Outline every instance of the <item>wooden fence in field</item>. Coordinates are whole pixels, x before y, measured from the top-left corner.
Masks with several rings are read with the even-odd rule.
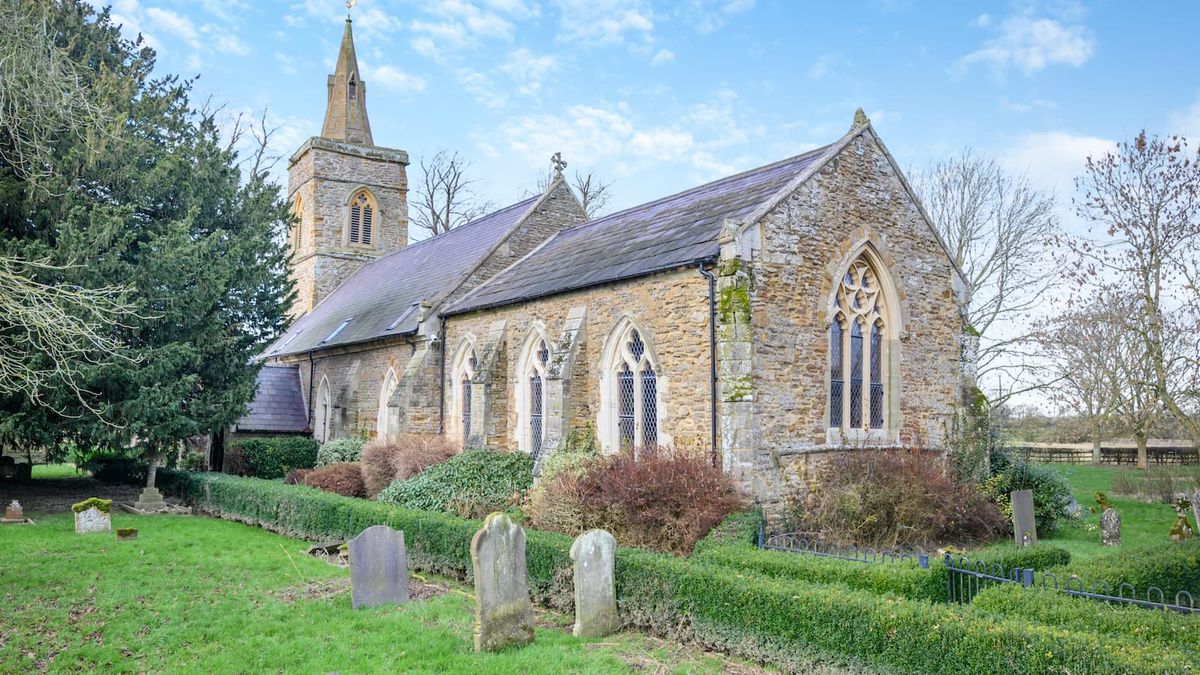
[[[1089,443],[1012,443],[1008,446],[1014,452],[1034,462],[1046,462],[1080,464],[1093,463],[1093,445]],[[1200,453],[1189,441],[1153,439],[1147,443],[1147,458],[1150,465],[1200,465]],[[1100,463],[1107,465],[1137,465],[1137,447],[1135,442],[1127,440],[1103,441],[1100,450]]]

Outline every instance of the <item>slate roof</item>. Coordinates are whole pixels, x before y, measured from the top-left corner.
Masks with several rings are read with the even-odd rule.
[[[718,239],[723,220],[744,218],[785,187],[791,181],[822,158],[830,145],[769,165],[741,173],[560,231],[537,249],[444,310],[445,316],[503,305],[680,267],[719,254]]]
[[[304,433],[309,429],[302,390],[299,369],[297,365],[264,365],[257,376],[256,391],[247,413],[235,422],[233,430],[239,432]]]
[[[537,195],[494,212],[442,234],[411,244],[365,265],[333,291],[310,312],[298,320],[264,352],[263,357],[273,357],[414,332],[418,326],[419,303],[424,300],[435,304],[455,288],[492,248],[520,221],[541,196]]]

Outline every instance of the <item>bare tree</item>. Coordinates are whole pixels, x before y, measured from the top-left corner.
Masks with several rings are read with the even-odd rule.
[[[1152,370],[1154,394],[1197,446],[1200,441],[1200,344],[1196,337],[1200,327],[1200,175],[1200,153],[1189,151],[1186,139],[1149,137],[1143,132],[1132,141],[1120,144],[1115,152],[1087,160],[1085,173],[1076,183],[1084,196],[1076,206],[1080,215],[1102,231],[1100,238],[1075,240],[1071,243],[1086,263],[1078,271],[1080,282],[1135,295],[1127,327],[1143,344],[1143,354]]]
[[[481,216],[491,210],[491,203],[478,201],[473,187],[477,181],[466,176],[470,164],[456,152],[439,151],[428,162],[421,160],[422,178],[415,192],[415,208],[412,218],[413,224],[432,235],[438,235]]]
[[[583,173],[576,171],[569,184],[576,192],[586,215],[590,220],[600,214],[608,203],[611,196],[610,192],[611,184],[605,182],[593,172]],[[545,192],[554,179],[556,172],[552,169],[538,180],[537,193]]]
[[[1017,394],[1045,386],[1045,382],[1030,379],[1038,364],[1032,309],[1045,302],[1046,293],[1058,280],[1057,270],[1047,262],[1049,245],[1058,229],[1053,195],[1034,188],[1025,176],[1008,174],[996,161],[966,149],[956,157],[941,161],[914,175],[914,184],[935,226],[973,291],[966,315],[969,325],[980,334],[977,377],[981,383],[1002,375],[1008,382],[1007,390],[992,400],[996,406]]]

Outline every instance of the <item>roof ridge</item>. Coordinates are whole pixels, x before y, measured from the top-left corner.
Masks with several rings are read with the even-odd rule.
[[[671,200],[687,193],[743,177],[750,174],[779,166],[801,159],[826,150],[836,143],[831,143],[773,162],[755,167],[681,190],[671,194],[646,202],[628,207],[619,211],[599,217],[559,231],[555,236],[582,229],[594,224],[600,223],[623,214]]]
[[[482,215],[475,219],[441,233],[409,243],[402,247],[368,262],[367,265],[372,265],[387,259],[393,256],[428,242],[440,239],[482,222],[492,217],[515,208],[540,197],[536,195],[516,202]]]

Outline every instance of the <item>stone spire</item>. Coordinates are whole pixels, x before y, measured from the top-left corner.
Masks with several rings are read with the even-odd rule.
[[[366,87],[360,76],[354,46],[351,19],[347,17],[343,36],[334,73],[328,77],[328,92],[327,109],[321,134],[322,138],[359,145],[374,146],[366,108]]]

